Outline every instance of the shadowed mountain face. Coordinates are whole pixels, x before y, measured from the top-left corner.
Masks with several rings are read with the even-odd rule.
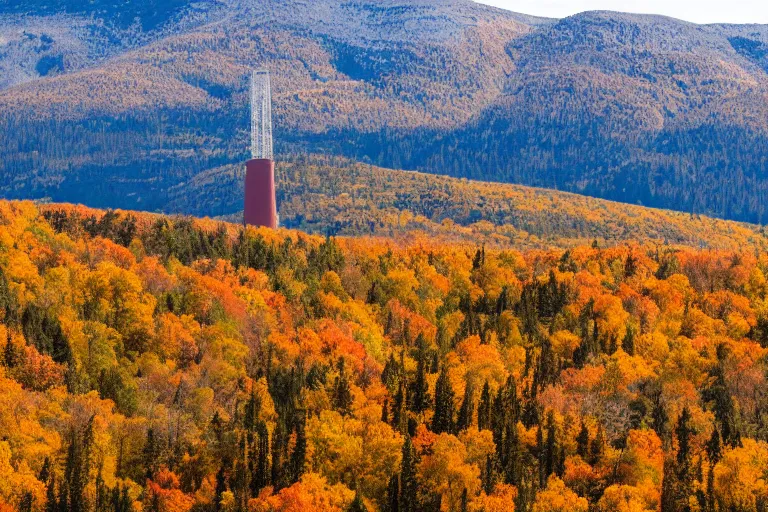
[[[309,1],[289,0],[227,2],[159,3],[127,2],[118,16],[112,2],[92,2],[86,11],[63,2],[27,3],[25,13],[11,2],[0,2],[0,69],[8,71],[0,81],[0,171],[2,196],[84,202],[93,205],[206,214],[228,214],[210,201],[194,201],[182,188],[199,174],[247,159],[248,122],[246,80],[249,69],[265,63],[273,74],[276,147],[283,154],[302,152],[338,154],[380,165],[486,180],[531,184],[624,201],[762,223],[768,188],[768,26],[700,26],[662,17],[592,12],[560,20],[544,20],[490,8],[464,0]]]

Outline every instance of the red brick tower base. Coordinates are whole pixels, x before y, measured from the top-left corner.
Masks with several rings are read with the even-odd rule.
[[[274,162],[268,159],[251,159],[246,164],[244,215],[244,221],[246,225],[262,226],[273,228],[277,228],[277,217],[275,193]]]

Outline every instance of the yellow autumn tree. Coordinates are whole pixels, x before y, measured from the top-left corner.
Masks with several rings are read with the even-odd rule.
[[[546,488],[538,493],[532,509],[533,512],[587,512],[589,507],[586,499],[578,496],[575,492],[566,487],[562,480],[553,475],[549,477]]]
[[[430,453],[422,457],[418,467],[419,480],[423,483],[425,490],[441,495],[444,510],[457,510],[463,494],[465,490],[470,497],[476,493],[480,485],[480,470],[477,466],[466,462],[468,455],[467,450],[463,443],[453,435],[443,433],[436,436],[431,446]]]
[[[759,503],[765,503],[768,498],[768,483],[766,479],[766,468],[768,468],[768,444],[762,441],[756,441],[752,439],[743,439],[741,447],[734,448],[726,451],[721,461],[715,468],[714,480],[715,484],[715,495],[718,501],[727,510],[757,511]]]

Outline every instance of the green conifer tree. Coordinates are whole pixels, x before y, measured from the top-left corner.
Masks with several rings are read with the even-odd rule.
[[[473,392],[471,384],[467,384],[465,387],[465,392],[461,407],[460,408],[456,426],[456,430],[460,432],[465,430],[472,426],[474,411]]]
[[[452,433],[454,426],[454,394],[447,371],[447,367],[443,366],[435,386],[435,402],[434,415],[432,421],[432,431],[436,433]]]

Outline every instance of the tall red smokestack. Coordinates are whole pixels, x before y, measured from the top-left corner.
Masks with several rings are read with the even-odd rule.
[[[275,195],[274,162],[269,159],[251,159],[246,164],[245,189],[244,220],[247,225],[272,227],[277,228],[277,216]]]
[[[271,91],[269,73],[265,68],[253,72],[251,83],[251,143],[252,159],[246,163],[245,192],[244,205],[244,223],[248,225],[276,228],[278,223],[276,204],[272,136],[271,109]]]

